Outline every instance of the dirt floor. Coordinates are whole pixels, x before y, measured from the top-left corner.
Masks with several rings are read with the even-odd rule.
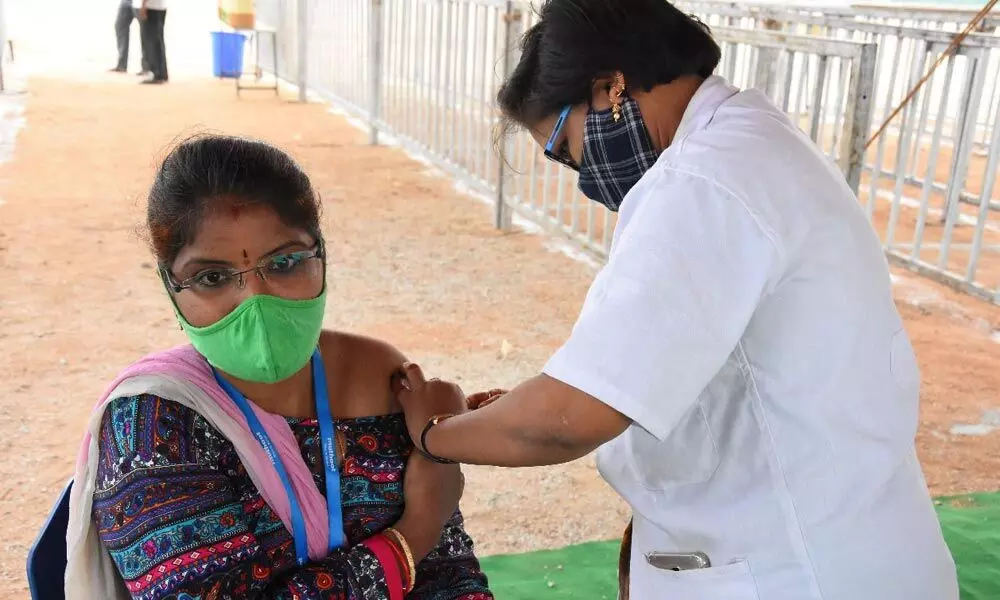
[[[206,129],[266,138],[293,153],[311,174],[325,201],[324,223],[331,255],[328,325],[386,338],[435,375],[458,379],[468,391],[512,384],[535,373],[568,333],[595,270],[554,250],[547,239],[529,234],[500,234],[492,228],[492,209],[456,191],[452,181],[390,147],[367,147],[365,134],[316,104],[304,105],[258,92],[237,101],[231,83],[190,79],[157,88],[110,76],[96,81],[31,80],[23,129],[11,161],[0,168],[0,465],[0,533],[5,540],[0,565],[0,598],[25,597],[24,556],[55,496],[69,476],[85,419],[96,397],[116,371],[143,354],[183,341],[136,225],[143,221],[143,197],[157,160],[175,139]],[[991,337],[1000,324],[1000,310],[901,272],[898,279],[899,303],[918,352],[924,376],[922,425],[917,443],[934,494],[1000,489],[1000,433],[963,437],[949,433],[955,423],[977,424],[986,409],[1000,409],[1000,345]],[[514,470],[470,468],[463,507],[482,554],[519,551],[617,536],[627,517],[623,506],[600,480],[590,458],[558,468]]]

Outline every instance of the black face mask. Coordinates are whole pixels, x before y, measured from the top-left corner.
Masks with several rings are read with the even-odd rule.
[[[585,122],[582,159],[579,169],[579,190],[589,198],[606,206],[609,210],[617,212],[626,194],[656,162],[658,153],[654,148],[647,129],[641,117],[637,102],[631,98],[622,97],[620,117],[616,122],[611,110],[588,112]]]

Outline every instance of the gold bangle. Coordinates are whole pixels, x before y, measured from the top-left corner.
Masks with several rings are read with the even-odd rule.
[[[408,594],[415,587],[416,579],[416,568],[413,556],[409,545],[404,537],[399,531],[391,527],[385,530],[385,533],[389,534],[395,539],[405,555],[409,569],[410,577],[407,588],[403,591]]]

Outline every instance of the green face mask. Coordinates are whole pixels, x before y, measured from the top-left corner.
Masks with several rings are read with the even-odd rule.
[[[241,380],[264,383],[274,383],[290,377],[307,364],[319,340],[324,315],[326,289],[318,297],[308,300],[290,300],[268,295],[255,295],[245,300],[230,313],[214,324],[204,327],[194,327],[176,310],[182,327],[194,347],[214,367]]]

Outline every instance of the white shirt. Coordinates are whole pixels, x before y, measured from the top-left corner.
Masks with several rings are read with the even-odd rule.
[[[167,0],[146,0],[147,10],[167,10]],[[135,9],[138,9],[142,8],[143,0],[132,0],[132,4]]]
[[[942,535],[913,447],[918,418],[919,373],[908,337],[893,302],[887,265],[877,238],[839,170],[759,91],[739,91],[715,76],[701,86],[685,113],[675,140],[624,199],[608,262],[595,279],[570,338],[545,367],[545,373],[594,396],[632,419],[634,424],[598,452],[601,475],[629,502],[635,514],[631,598],[679,600],[958,600],[955,567]],[[707,552],[713,567],[673,573],[648,566],[643,556],[648,552]]]

